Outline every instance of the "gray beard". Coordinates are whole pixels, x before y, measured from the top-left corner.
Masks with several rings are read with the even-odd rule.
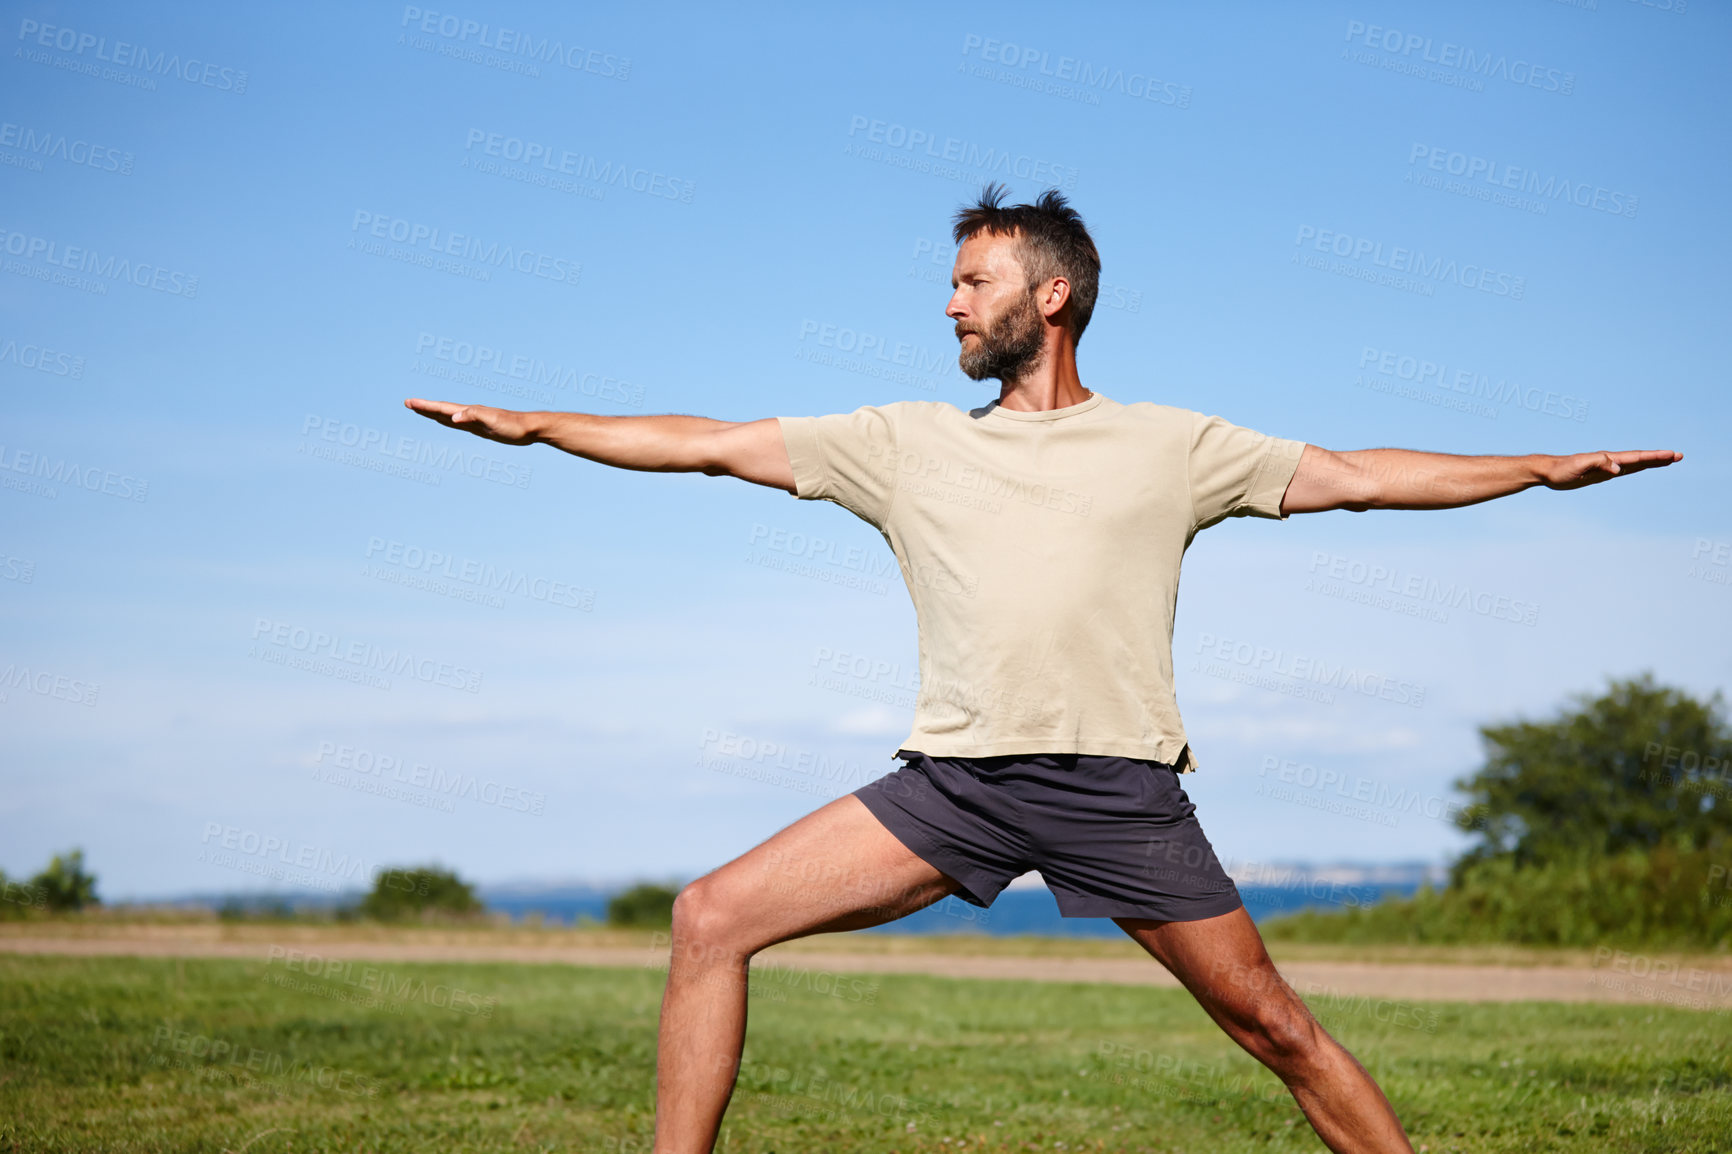
[[[977,333],[979,340],[972,352],[965,345],[959,354],[959,366],[968,377],[976,381],[991,378],[1009,382],[1039,366],[1044,354],[1042,318],[1031,291],[1024,298],[1021,307],[1013,308],[988,326],[986,331]]]

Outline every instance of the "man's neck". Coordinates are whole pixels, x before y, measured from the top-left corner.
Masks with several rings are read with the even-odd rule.
[[[1013,379],[1003,379],[998,404],[1000,408],[1016,411],[1039,412],[1069,407],[1087,401],[1093,394],[1081,385],[1077,371],[1073,345],[1067,340],[1047,346],[1046,354],[1026,372]]]

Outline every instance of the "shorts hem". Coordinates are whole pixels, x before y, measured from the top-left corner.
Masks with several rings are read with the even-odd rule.
[[[1236,888],[1211,898],[1181,899],[1166,903],[1138,903],[1086,895],[1054,893],[1062,918],[1125,918],[1179,922],[1203,920],[1232,912],[1243,907],[1243,901]]]

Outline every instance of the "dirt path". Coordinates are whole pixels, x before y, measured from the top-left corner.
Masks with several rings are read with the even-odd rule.
[[[1427,963],[1380,964],[1337,961],[1286,961],[1278,964],[1283,976],[1303,995],[1336,998],[1471,1002],[1535,1001],[1645,1003],[1721,1013],[1732,1008],[1732,966],[1698,967],[1621,951],[1584,966],[1530,966]],[[557,943],[322,938],[296,933],[281,934],[275,942],[254,937],[238,940],[198,927],[151,927],[125,932],[69,935],[0,933],[0,952],[40,955],[233,958],[260,961],[312,974],[331,961],[470,962],[517,962],[587,966],[665,968],[668,948],[661,946],[579,946]],[[826,951],[774,948],[759,956],[753,966],[823,974],[900,973],[955,978],[1073,982],[1178,987],[1162,967],[1148,959]]]

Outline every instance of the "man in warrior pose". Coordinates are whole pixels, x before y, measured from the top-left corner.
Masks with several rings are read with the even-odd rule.
[[[1181,558],[1197,532],[1232,516],[1467,506],[1537,486],[1569,490],[1682,459],[1670,450],[1471,457],[1387,448],[1335,452],[1155,402],[1120,403],[1081,386],[1075,350],[1096,303],[1100,257],[1081,219],[1056,191],[1010,207],[993,187],[956,215],[952,317],[966,375],[1001,382],[998,399],[968,412],[939,401],[900,401],[839,414],[732,422],[683,415],[623,416],[517,411],[411,398],[408,407],[443,424],[513,446],[542,442],[589,460],[626,469],[720,474],[841,505],[879,530],[897,558],[918,614],[920,695],[900,768],[824,806],[684,888],[675,903],[670,967],[659,1027],[656,1152],[711,1151],[733,1089],[745,1035],[748,962],[757,951],[792,938],[885,924],[951,895],[984,907],[1016,876],[1037,869],[1067,917],[1109,917],[1168,969],[1231,1038],[1279,1076],[1325,1143],[1334,1151],[1411,1151],[1395,1112],[1366,1070],[1325,1031],[1275,969],[1232,881],[1218,863],[1178,778],[1200,764],[1186,739],[1174,697],[1171,640]]]

